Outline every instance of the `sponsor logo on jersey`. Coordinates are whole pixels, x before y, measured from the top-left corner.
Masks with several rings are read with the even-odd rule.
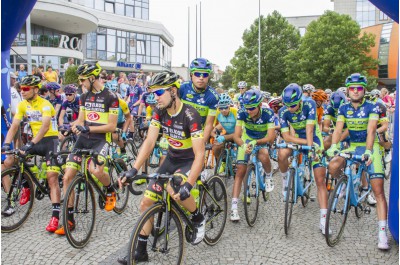
[[[171,138],[168,138],[168,141],[172,146],[177,147],[182,147],[183,145],[184,144]]]
[[[193,97],[193,95],[191,94],[187,94],[186,97],[192,99]]]
[[[155,182],[152,186],[152,189],[157,192],[161,192],[162,191],[162,187],[156,183]]]
[[[95,121],[99,120],[100,116],[95,112],[91,112],[87,114],[87,118],[91,121]]]

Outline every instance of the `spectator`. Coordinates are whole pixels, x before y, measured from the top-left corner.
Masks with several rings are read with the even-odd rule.
[[[44,69],[44,67],[42,66],[38,66],[40,67],[35,68],[33,75],[38,76],[40,78],[42,79],[40,80],[45,80],[44,77],[43,73]]]
[[[74,59],[72,58],[68,58],[68,60],[64,65],[64,70],[66,71],[68,68],[69,67],[74,65]]]
[[[147,76],[145,86],[146,88],[148,85],[148,84],[150,81],[153,75],[153,72],[149,72],[149,74]]]
[[[58,82],[58,76],[56,72],[54,70],[53,72],[52,66],[48,66],[47,69],[47,70],[44,74],[45,80],[48,82]]]
[[[127,90],[129,86],[129,81],[127,77],[126,78],[126,74],[124,77],[124,81],[120,83],[119,88],[120,94],[122,98],[125,98],[126,96]]]
[[[57,73],[58,77],[58,82],[61,87],[62,87],[63,83],[63,77],[60,73],[59,69],[56,69],[55,72]]]
[[[24,77],[28,75],[27,71],[25,71],[25,67],[22,63],[19,67],[19,72],[18,70],[16,74],[17,76],[17,81],[20,82]]]
[[[107,82],[107,77],[108,79],[107,74],[107,72],[103,70],[100,74],[99,77],[99,79],[103,85]]]
[[[394,100],[388,95],[388,91],[387,88],[382,88],[381,91],[381,98],[384,102],[387,108],[387,110],[389,113],[393,113],[395,109],[394,108]]]
[[[18,82],[17,84],[16,81],[18,77],[12,72],[10,74],[10,84],[11,106],[11,115],[13,118],[16,113],[17,107],[17,106],[22,100],[22,98],[19,92],[16,87],[20,87]]]
[[[137,76],[137,80],[138,84],[140,80],[142,84],[145,84],[146,82],[146,75],[145,75],[143,70],[140,70],[140,72]]]

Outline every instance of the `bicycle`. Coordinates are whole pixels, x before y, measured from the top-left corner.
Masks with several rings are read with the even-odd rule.
[[[220,156],[215,167],[214,175],[218,175],[219,176],[225,180],[225,184],[227,187],[228,181],[228,180],[234,177],[236,172],[236,162],[237,150],[237,146],[235,143],[231,142],[224,142],[224,148],[220,155]]]
[[[128,247],[128,264],[135,264],[134,255],[136,249],[137,249],[139,233],[144,229],[145,224],[149,221],[153,224],[152,230],[149,236],[147,246],[147,251],[149,255],[149,259],[156,264],[166,263],[167,258],[169,263],[181,264],[184,250],[184,235],[187,242],[191,243],[195,237],[194,229],[194,225],[190,219],[190,212],[185,209],[172,199],[166,188],[168,181],[172,179],[174,175],[154,173],[150,175],[145,174],[136,176],[130,181],[134,181],[140,179],[145,179],[149,180],[154,179],[164,182],[164,186],[162,198],[141,215],[132,233]],[[223,233],[227,217],[227,195],[224,183],[218,176],[214,176],[205,181],[198,180],[191,192],[195,198],[197,206],[206,218],[206,222],[204,242],[208,245],[214,245],[218,243]],[[182,218],[186,225],[184,232],[183,227]],[[220,197],[219,201],[216,197]]]
[[[81,248],[85,247],[89,240],[94,228],[96,212],[96,206],[94,194],[95,189],[99,195],[98,200],[99,208],[103,210],[105,206],[106,197],[106,193],[101,182],[96,177],[89,173],[88,165],[91,158],[96,165],[101,165],[105,162],[97,161],[98,153],[92,150],[82,149],[76,149],[72,154],[82,156],[81,169],[77,174],[70,184],[66,192],[63,207],[63,224],[68,242],[75,248]],[[117,178],[120,173],[127,170],[125,162],[121,159],[112,159],[109,154],[106,158],[106,162],[108,165],[111,182],[115,188],[117,203],[113,211],[119,215],[123,212],[127,205],[129,197],[129,193],[125,187],[121,190],[118,189]],[[68,225],[68,208],[72,203],[75,226]],[[90,219],[85,221],[86,218]]]
[[[41,157],[38,161],[38,156],[34,155],[25,155],[21,154],[19,149],[8,151],[5,154],[14,156],[19,162],[11,168],[4,170],[1,174],[1,181],[2,191],[1,204],[4,208],[10,206],[14,208],[14,213],[7,216],[2,210],[1,227],[1,232],[9,233],[18,230],[25,222],[28,218],[33,208],[34,198],[41,200],[46,196],[50,196],[50,189],[47,182],[46,173],[46,169],[43,165]],[[26,204],[20,205],[19,201],[21,193],[23,187],[29,188],[31,192],[29,200]],[[10,185],[9,190],[7,193],[5,182],[7,182],[6,175],[10,178],[9,183]],[[64,174],[61,167],[56,161],[56,163],[61,169],[59,176]],[[50,154],[53,159],[56,159],[56,155]],[[42,166],[40,168],[36,167],[38,163]],[[60,186],[62,189],[62,180]]]
[[[263,148],[268,148],[265,144],[264,146],[255,146],[252,151],[249,161],[247,165],[247,169],[245,177],[243,181],[244,185],[243,194],[244,192],[244,198],[243,198],[246,221],[250,227],[254,226],[257,219],[258,212],[259,206],[259,192],[261,191],[264,200],[266,203],[269,199],[269,193],[265,191],[266,187],[265,183],[265,179],[266,175],[262,165],[258,158],[258,154],[259,150]],[[252,206],[256,208],[252,209]]]
[[[297,203],[298,197],[301,197],[301,200],[303,207],[306,207],[310,198],[311,186],[314,181],[314,176],[313,171],[312,164],[307,155],[304,155],[301,151],[312,151],[315,158],[315,148],[306,145],[302,145],[291,143],[278,143],[275,148],[288,148],[293,150],[287,178],[287,186],[286,195],[284,196],[285,206],[284,231],[287,236],[290,226],[293,208],[293,205]]]
[[[337,155],[346,159],[346,166],[343,174],[338,180],[336,185],[329,199],[327,217],[326,216],[325,236],[327,244],[331,247],[335,246],[339,241],[343,233],[347,219],[351,206],[355,208],[355,214],[359,219],[363,213],[370,213],[370,208],[366,204],[366,198],[371,191],[370,181],[367,172],[366,174],[367,167],[361,156],[348,153],[340,153]],[[363,193],[360,183],[360,179],[364,173],[368,184],[368,191]],[[356,171],[356,166],[359,169]]]

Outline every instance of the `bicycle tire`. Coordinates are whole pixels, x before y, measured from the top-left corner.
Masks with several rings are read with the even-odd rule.
[[[205,232],[204,242],[208,245],[214,245],[218,243],[223,233],[226,224],[228,207],[227,194],[226,188],[222,179],[218,176],[213,176],[208,179],[206,183],[204,184],[207,190],[203,189],[200,196],[200,201],[199,208],[203,214],[206,219]],[[220,196],[214,196],[215,201],[211,196],[212,190],[214,194],[219,190]],[[216,197],[221,198],[217,199]]]
[[[1,188],[1,202],[2,208],[8,206],[8,194],[10,193],[14,193],[16,196],[12,200],[14,201],[15,213],[7,217],[3,216],[3,211],[2,209],[1,228],[1,232],[8,233],[14,232],[20,228],[26,221],[30,215],[33,208],[34,201],[35,195],[34,186],[29,172],[25,171],[21,177],[25,180],[31,192],[30,195],[30,200],[24,205],[20,205],[19,200],[21,192],[18,189],[14,191],[15,187],[11,186],[8,193],[5,192],[3,184],[3,178],[9,174],[11,179],[10,183],[12,183],[15,177],[18,177],[19,173],[19,169],[15,168],[11,168],[4,170],[1,174]]]
[[[366,206],[366,202],[367,198],[366,198],[356,206],[354,208],[356,217],[359,219],[364,215],[364,210]],[[362,188],[360,184],[358,191],[357,189],[357,199],[361,196],[362,192]],[[364,170],[363,170],[364,174],[369,174]],[[362,172],[362,174],[361,177],[363,174]]]
[[[138,155],[138,151],[137,147],[132,139],[128,139],[125,144],[126,155],[126,159],[125,161],[129,169],[132,165],[133,167],[133,162],[136,161],[137,155]]]
[[[285,234],[288,235],[291,222],[293,208],[295,191],[295,183],[295,169],[291,168],[288,170],[290,171],[289,176],[287,189],[286,193],[285,208],[284,226]]]
[[[165,206],[161,203],[156,203],[145,211],[139,218],[132,232],[128,246],[128,264],[138,264],[134,259],[135,250],[137,249],[139,235],[146,223],[151,219],[158,224],[150,233],[147,242],[147,252],[149,257],[149,261],[154,264],[172,263],[173,264],[182,264],[184,252],[184,244],[185,244],[182,221],[178,212],[173,205],[171,208],[169,223],[169,229],[168,238],[165,234]],[[160,251],[164,246],[166,236],[168,239],[168,244],[170,247],[172,239],[177,238],[178,243],[173,245],[177,248],[177,252],[173,249],[169,249],[165,251]],[[168,255],[174,254],[176,252],[176,261],[170,263],[166,260]],[[157,238],[153,236],[157,234]],[[161,231],[163,232],[157,232],[157,230]]]
[[[304,173],[302,177],[302,186],[303,191],[304,189],[311,181],[311,174],[312,174],[308,165],[306,165]],[[301,197],[301,202],[303,207],[306,207],[309,201],[311,192],[311,186],[310,186],[305,193]],[[307,167],[308,169],[308,176],[306,176],[306,169]],[[312,168],[311,169],[312,171]]]
[[[75,140],[73,135],[69,135],[62,140],[60,144],[60,151],[69,150],[67,151],[72,151],[73,147],[75,144]]]
[[[330,198],[329,199],[327,217],[326,215],[325,236],[328,246],[332,247],[336,245],[339,241],[344,231],[345,226],[349,210],[350,210],[350,204],[349,197],[347,193],[343,194],[343,190],[341,189],[346,189],[347,183],[348,185],[348,180],[347,176],[342,176],[338,181]],[[334,223],[336,218],[340,217],[341,214],[343,216],[343,220],[339,220],[338,229]],[[343,206],[338,207],[339,201],[343,201]],[[348,206],[347,209],[344,209],[346,201]],[[329,230],[333,231],[329,234]],[[337,211],[338,208],[342,210]]]
[[[82,175],[77,175],[72,181],[69,186],[65,195],[63,206],[63,223],[66,237],[69,243],[75,248],[79,249],[85,247],[89,241],[90,238],[93,231],[96,217],[96,204],[93,187]],[[74,200],[74,211],[75,229],[70,229],[68,222],[68,202],[70,201],[71,195]],[[80,227],[81,214],[86,216],[91,217],[91,221],[87,229]],[[91,211],[85,208],[77,208],[82,201],[85,204],[90,207],[91,207]],[[79,231],[87,232],[87,234],[80,237],[78,233]],[[90,200],[89,204],[84,202],[88,199]],[[84,195],[82,200],[80,195]]]
[[[245,216],[247,224],[251,227],[254,226],[255,222],[256,222],[258,213],[259,205],[259,194],[257,190],[258,188],[257,179],[254,165],[252,164],[251,164],[247,166],[247,169],[244,181],[243,200]],[[252,205],[256,209],[252,210],[251,210],[250,206]]]
[[[129,194],[128,187],[123,185],[122,189],[119,189],[118,184],[118,177],[122,171],[127,171],[127,167],[125,163],[122,159],[116,159],[115,158],[114,163],[116,163],[117,168],[116,169],[113,165],[109,167],[109,174],[111,179],[111,183],[113,183],[115,189],[116,195],[116,204],[113,210],[115,213],[120,214],[124,211],[127,205],[129,198]]]

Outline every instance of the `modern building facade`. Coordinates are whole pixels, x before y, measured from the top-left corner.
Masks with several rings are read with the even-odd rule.
[[[149,0],[38,0],[30,15],[31,25],[31,66],[43,65],[46,69],[48,65],[63,72],[63,66],[71,56],[77,65],[84,60],[98,60],[103,69],[118,71],[132,71],[142,69],[146,71],[158,71],[171,68],[171,49],[173,45],[173,37],[161,23],[149,20]],[[17,36],[12,46],[10,60],[11,68],[17,70],[19,64],[27,64],[27,42],[26,25],[24,25]]]

